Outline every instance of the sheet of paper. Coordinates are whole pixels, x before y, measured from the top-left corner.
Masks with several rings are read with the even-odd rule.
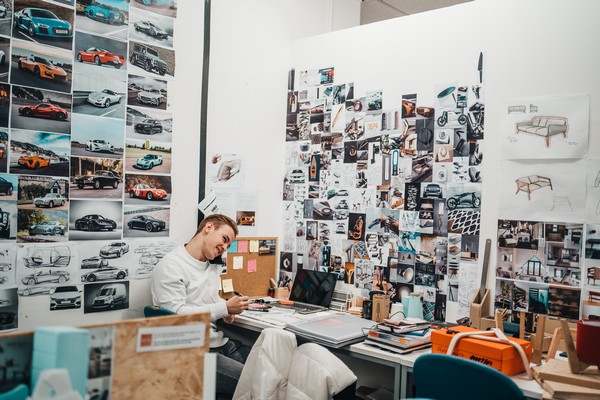
[[[249,251],[252,253],[257,253],[259,248],[259,241],[257,240],[250,240],[249,247]]]
[[[248,241],[246,240],[241,240],[239,241],[238,242],[238,253],[247,253],[248,251]]]
[[[256,272],[257,268],[257,260],[255,259],[249,259],[247,265],[247,272],[250,273]]]
[[[234,256],[233,259],[233,269],[235,270],[244,268],[243,267],[243,257],[241,256]]]
[[[237,253],[238,251],[238,241],[236,240],[234,240],[228,250],[229,253]]]
[[[231,279],[223,279],[222,282],[223,293],[230,293],[234,291],[233,284],[233,280]]]
[[[211,190],[206,196],[198,205],[198,209],[203,213],[205,217],[211,215],[211,214],[222,213],[221,209],[217,200],[217,197],[215,192]]]

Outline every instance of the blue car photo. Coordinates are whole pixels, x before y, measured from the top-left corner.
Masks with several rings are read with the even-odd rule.
[[[102,22],[112,24],[122,24],[126,22],[124,16],[117,8],[103,4],[98,3],[94,5],[90,5],[85,8],[85,15],[90,18]]]
[[[73,38],[72,24],[67,21],[61,19],[52,12],[48,10],[39,8],[25,8],[14,14],[14,25],[16,28],[24,30],[28,32],[31,37],[38,36],[60,38]]]
[[[136,0],[136,1],[145,5],[152,6],[152,5],[159,6],[168,6],[172,8],[176,7],[175,6],[175,0]]]

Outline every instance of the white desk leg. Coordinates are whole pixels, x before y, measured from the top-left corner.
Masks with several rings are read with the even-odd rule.
[[[400,381],[400,399],[404,399],[408,397],[408,373],[413,370],[412,369],[412,368],[405,366],[400,366],[401,370],[399,373],[401,375],[400,379],[396,378],[396,382]]]
[[[216,394],[216,360],[217,358],[216,353],[206,353],[204,357],[204,382],[203,386],[204,390],[203,397],[204,400],[215,400]]]

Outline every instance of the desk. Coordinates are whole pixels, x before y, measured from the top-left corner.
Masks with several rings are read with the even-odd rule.
[[[362,342],[339,348],[328,348],[334,353],[341,354],[362,360],[393,368],[394,372],[394,399],[404,399],[410,396],[409,390],[408,379],[409,373],[411,373],[416,359],[421,355],[430,353],[431,349],[425,349],[402,355],[383,350],[367,345]],[[552,397],[534,380],[528,380],[525,373],[511,377],[523,392],[528,399],[549,399]],[[224,324],[219,324],[220,328],[236,327],[257,334],[267,327],[274,327],[283,329],[283,326],[277,326],[269,325],[258,320],[241,315],[236,317],[235,323],[231,327]]]

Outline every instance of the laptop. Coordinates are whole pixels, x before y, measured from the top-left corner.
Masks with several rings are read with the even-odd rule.
[[[301,314],[308,314],[327,310],[330,305],[337,281],[337,275],[331,273],[301,269],[297,271],[290,293],[289,300],[293,301],[293,305],[276,305],[279,307],[290,308]]]

